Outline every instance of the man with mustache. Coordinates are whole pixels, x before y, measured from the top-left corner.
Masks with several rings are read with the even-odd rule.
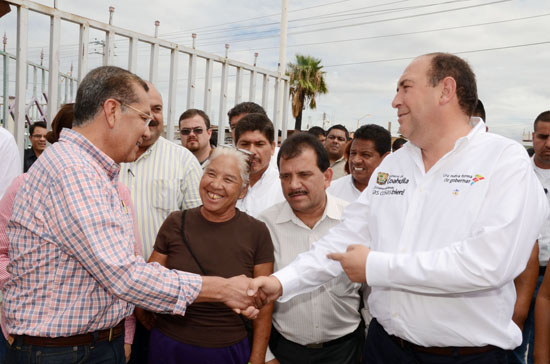
[[[273,124],[265,114],[257,113],[252,113],[246,115],[240,119],[235,128],[235,144],[237,148],[243,149],[252,153],[250,172],[249,188],[245,197],[237,202],[237,208],[256,218],[262,211],[276,203],[284,200],[279,181],[279,175],[276,166],[273,166],[270,162],[275,149],[274,134]]]
[[[259,219],[265,222],[270,232],[274,246],[275,258],[275,269],[281,269],[295,259],[297,255],[310,249],[312,243],[341,221],[342,211],[348,203],[325,192],[331,182],[332,172],[327,151],[315,136],[305,132],[292,134],[282,145],[278,157],[279,175],[285,201],[276,204],[260,214]],[[343,275],[333,279],[309,293],[295,297],[288,301],[275,303],[273,315],[273,328],[270,343],[271,350],[280,364],[303,363],[337,363],[346,364],[359,363],[364,338],[359,311],[360,300],[359,289],[361,285],[351,281]]]
[[[180,139],[183,146],[193,153],[201,165],[202,166],[209,158],[212,148],[210,142],[210,138],[212,134],[212,130],[210,126],[210,120],[208,116],[204,111],[197,109],[188,109],[179,117]]]

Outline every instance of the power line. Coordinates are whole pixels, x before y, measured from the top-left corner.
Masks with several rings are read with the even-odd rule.
[[[482,4],[480,4],[437,11],[425,13],[409,15],[398,17],[375,20],[364,22],[323,28],[293,32],[289,32],[288,35],[296,35],[322,31],[340,29],[365,25],[401,20],[419,17],[439,14],[443,13],[452,12],[479,7],[492,5],[505,2],[509,2],[513,0],[500,0]],[[278,35],[268,36],[251,38],[232,40],[231,44],[250,41],[277,37]],[[213,42],[211,43],[202,44],[202,46],[222,44],[225,42]]]
[[[289,23],[311,20],[317,20],[321,18],[326,18],[330,17],[343,16],[357,15],[357,13],[349,14],[350,12],[354,11],[374,8],[408,1],[410,0],[400,0],[387,3],[380,4],[363,7],[341,11],[328,14],[312,16],[301,18],[289,20]],[[200,32],[201,36],[205,34],[210,34],[221,33],[229,31],[237,31],[245,29],[279,25],[281,22],[272,22],[270,23],[256,24],[237,26],[239,27],[233,27],[217,29],[204,32]],[[396,9],[382,9],[374,11],[379,13],[384,12],[389,12]],[[420,4],[409,8],[415,8],[422,7]],[[472,1],[470,0],[454,0],[457,1]],[[398,10],[404,8],[396,8]],[[182,38],[178,36],[177,39]]]
[[[451,0],[443,2],[405,7],[356,12],[359,10],[373,7],[367,7],[352,9],[321,16],[314,16],[298,19],[290,20],[289,23],[294,22],[301,22],[315,19],[317,22],[309,24],[302,24],[295,26],[290,26],[289,29],[294,29],[331,23],[335,23],[357,19],[366,18],[375,16],[401,12],[436,6],[447,5],[452,3],[472,1],[473,0]],[[238,36],[263,33],[268,33],[279,30],[279,28],[271,30],[250,32],[236,35]],[[203,38],[201,32],[201,40],[216,40],[227,39],[227,35],[210,37]],[[320,19],[333,18],[336,17],[346,17],[348,18],[328,21],[318,21]],[[243,28],[227,28],[222,30],[226,32],[228,31],[235,32],[240,30]],[[279,23],[271,23],[267,24],[259,25],[255,27],[271,25],[279,25]]]
[[[481,52],[485,52],[509,49],[517,48],[534,46],[550,44],[550,41],[545,41],[541,42],[531,43],[515,45],[498,47],[488,48],[455,52],[449,52],[456,55],[461,54],[476,53]],[[386,59],[367,61],[363,61],[347,63],[337,64],[325,66],[323,68],[339,67],[363,64],[380,63],[407,60],[413,59],[418,57],[417,55],[412,57],[402,57],[398,58]]]
[[[330,41],[286,45],[288,47],[300,47],[314,45],[321,45],[335,43],[375,39],[401,36],[427,33],[460,29],[466,28],[483,26],[531,19],[549,16],[549,12],[544,14],[531,16],[497,21],[480,23],[474,24],[450,27],[433,29],[424,30],[409,32],[389,34],[374,36],[342,39]],[[235,50],[232,50],[232,53],[266,50],[279,48],[279,46],[275,46],[271,47]]]
[[[281,14],[280,12],[278,13],[256,17],[244,19],[236,21],[219,24],[190,29],[169,33],[160,34],[164,36],[166,35],[189,32],[197,32],[198,30],[205,29],[227,25],[246,22],[248,21],[260,19],[267,18],[275,16],[280,16]],[[291,10],[288,11],[289,13],[296,12],[327,6],[351,1],[353,0],[341,0],[338,1],[322,4],[317,5],[299,9]],[[409,0],[404,0],[407,1]]]

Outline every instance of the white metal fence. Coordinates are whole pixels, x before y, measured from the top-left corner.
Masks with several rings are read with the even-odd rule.
[[[153,84],[157,83],[159,72],[159,51],[168,50],[170,55],[168,89],[168,97],[165,103],[167,126],[166,130],[168,139],[173,140],[176,120],[176,97],[186,94],[186,108],[196,107],[196,99],[202,96],[195,92],[199,85],[203,91],[202,109],[208,113],[217,104],[217,115],[210,115],[212,120],[216,120],[220,131],[225,129],[229,100],[236,104],[243,101],[257,101],[257,81],[261,81],[261,105],[267,110],[269,106],[276,131],[282,128],[282,136],[286,136],[289,100],[288,101],[289,87],[288,77],[273,71],[261,68],[228,58],[227,47],[225,57],[213,54],[158,38],[158,22],[154,37],[118,27],[112,24],[112,15],[108,24],[69,13],[31,1],[21,0],[7,0],[17,10],[17,37],[14,105],[12,107],[15,123],[14,134],[22,155],[24,140],[26,110],[29,104],[27,97],[29,16],[29,12],[35,12],[49,17],[50,23],[49,52],[48,66],[43,68],[47,78],[47,104],[45,112],[45,118],[49,125],[56,113],[62,99],[67,100],[73,98],[77,88],[69,81],[61,93],[60,83],[66,75],[60,74],[60,32],[62,20],[79,25],[78,61],[75,79],[79,82],[88,71],[89,47],[91,30],[102,32],[105,36],[103,47],[102,64],[107,65],[114,64],[115,37],[126,39],[129,45],[127,63],[127,69],[135,73],[138,66],[138,45],[145,44],[150,47],[150,57],[148,78]],[[181,71],[178,66],[180,57],[187,57],[188,69]],[[230,72],[235,78],[234,89],[230,91],[228,79]],[[197,77],[197,65],[200,61],[205,75]],[[281,104],[279,99],[279,87],[283,87],[285,98]],[[221,77],[214,77],[214,65],[221,68]],[[186,85],[178,86],[178,80],[183,74],[186,78]],[[213,88],[219,89],[219,100],[213,100]],[[4,99],[9,101],[8,88],[4,86],[3,93]],[[220,132],[218,136],[218,142],[223,143],[224,133]],[[277,112],[282,104],[282,113]],[[242,90],[248,85],[248,92]],[[8,110],[4,107],[4,116]],[[247,73],[249,78],[245,79]],[[274,89],[272,94],[270,88]]]

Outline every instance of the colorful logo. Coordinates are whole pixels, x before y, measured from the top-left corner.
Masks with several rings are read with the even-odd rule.
[[[459,195],[459,191],[460,190],[456,189],[452,191],[452,193],[454,196],[458,196]]]
[[[469,184],[472,185],[475,183],[485,179],[484,177],[478,174],[476,174],[474,178],[473,178],[471,183]]]
[[[382,185],[386,184],[387,181],[389,177],[389,173],[379,172],[377,176],[377,184]]]

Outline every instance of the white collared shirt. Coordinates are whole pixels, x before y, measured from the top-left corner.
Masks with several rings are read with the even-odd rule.
[[[0,127],[0,153],[1,157],[0,190],[0,198],[2,197],[5,191],[10,185],[13,179],[17,176],[22,173],[22,166],[18,148],[14,138],[11,133],[2,127]]]
[[[161,136],[157,141],[144,152],[134,163],[122,163],[119,178],[129,189],[135,206],[139,229],[142,240],[142,250],[144,259],[147,260],[152,252],[157,234],[162,224],[171,212],[195,207],[200,205],[199,185],[202,174],[202,168],[193,154],[185,148],[167,140]]]
[[[285,201],[280,182],[278,170],[271,165],[270,164],[259,180],[253,186],[249,187],[246,196],[242,199],[238,200],[236,206],[240,210],[253,217],[257,217],[261,212],[279,202]]]
[[[273,314],[273,325],[285,338],[302,345],[327,342],[349,334],[357,328],[360,322],[359,308],[360,300],[359,289],[361,285],[350,281],[347,276],[343,275],[333,279],[314,290],[305,294],[297,296],[286,302],[275,302]],[[259,219],[265,222],[270,232],[273,241],[275,258],[274,269],[277,270],[292,262],[299,254],[309,250],[313,243],[327,233],[329,229],[340,223],[343,210],[347,202],[327,194],[327,202],[325,210],[322,216],[312,229],[303,223],[293,212],[287,201],[276,204],[261,213]]]
[[[342,177],[334,181],[333,180],[327,190],[327,193],[349,202],[353,202],[360,196],[361,192],[353,183],[353,178],[351,174]]]
[[[344,212],[343,222],[314,244],[313,249],[301,255],[290,265],[275,274],[283,285],[284,301],[342,273],[340,264],[327,259],[325,254],[335,251],[344,252],[349,244],[362,244],[372,247],[366,266],[367,282],[372,289],[368,302],[370,311],[388,333],[423,346],[483,346],[489,344],[505,349],[513,349],[521,343],[522,333],[512,319],[516,296],[513,281],[524,269],[540,229],[548,214],[548,205],[525,150],[521,145],[506,138],[485,132],[485,125],[479,121],[467,136],[458,139],[453,149],[438,161],[429,171],[425,172],[421,150],[411,143],[385,158],[372,177],[367,188],[356,202],[349,205]]]
[[[545,222],[540,232],[540,235],[538,239],[539,247],[539,264],[542,266],[546,266],[550,258],[550,216]],[[533,168],[535,173],[543,187],[548,203],[550,204],[550,169],[543,169],[538,167],[534,162],[534,158],[531,158]]]

